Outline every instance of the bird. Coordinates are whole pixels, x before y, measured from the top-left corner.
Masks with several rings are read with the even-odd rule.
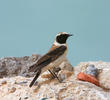
[[[56,74],[51,71],[53,68],[56,68],[65,60],[68,49],[67,43],[66,42],[68,38],[69,37],[73,35],[74,34],[70,34],[66,32],[59,32],[56,36],[55,40],[53,44],[47,53],[40,58],[35,64],[31,65],[29,70],[32,72],[35,72],[36,74],[32,81],[31,82],[29,86],[30,87],[32,87],[39,76],[43,73],[48,70],[51,74],[59,80],[59,82],[61,82],[57,76]]]

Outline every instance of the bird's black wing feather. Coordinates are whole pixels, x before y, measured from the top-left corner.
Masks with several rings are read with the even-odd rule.
[[[51,51],[50,51],[38,60],[37,63],[33,64],[35,65],[30,66],[30,69],[28,70],[35,72],[36,72],[37,69],[41,69],[49,64],[54,61],[62,55],[63,55],[65,51],[67,48],[66,46],[61,46],[57,48]]]

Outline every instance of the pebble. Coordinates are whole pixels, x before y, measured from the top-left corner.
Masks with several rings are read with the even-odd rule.
[[[24,82],[16,82],[16,84],[21,85],[23,85],[27,83],[27,81],[22,81]]]
[[[86,70],[85,73],[93,76],[96,77],[98,76],[98,69],[94,67],[96,66],[92,65],[89,65]]]
[[[28,97],[23,98],[26,99],[28,99]]]
[[[77,79],[89,82],[94,84],[98,86],[100,86],[99,81],[96,77],[97,77],[99,73],[98,74],[98,70],[99,69],[95,68],[95,66],[91,64],[92,65],[88,65],[87,70],[86,68],[85,72],[82,72],[78,73],[77,78]]]
[[[8,81],[4,80],[1,82],[1,85],[4,85],[8,83],[6,82]]]
[[[94,84],[98,86],[100,86],[99,80],[92,76],[93,75],[86,74],[82,72],[80,72],[79,74],[78,72],[77,79],[79,79],[80,80],[89,82]]]
[[[15,86],[14,88],[13,86],[10,90],[9,88],[9,93],[14,93],[16,90]]]
[[[47,100],[49,98],[43,98],[40,100]]]
[[[60,74],[59,77],[61,81],[65,80],[67,76],[64,74]]]

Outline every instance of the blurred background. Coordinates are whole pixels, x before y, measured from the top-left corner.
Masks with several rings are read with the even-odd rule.
[[[73,66],[78,64],[79,62],[90,61],[109,61],[110,59],[110,0],[0,0],[0,58],[3,57],[15,56],[19,57],[24,56],[30,56],[33,54],[45,54],[51,46],[54,40],[57,33],[60,32],[66,32],[74,34],[74,36],[68,39],[67,44],[68,42],[69,49],[68,54],[67,56],[70,62]]]

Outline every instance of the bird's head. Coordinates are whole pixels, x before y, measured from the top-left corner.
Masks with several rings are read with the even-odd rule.
[[[55,40],[57,41],[54,41],[58,44],[66,44],[66,39],[67,41],[68,37],[72,36],[72,34],[68,34],[67,32],[60,32],[56,35],[56,39]]]

